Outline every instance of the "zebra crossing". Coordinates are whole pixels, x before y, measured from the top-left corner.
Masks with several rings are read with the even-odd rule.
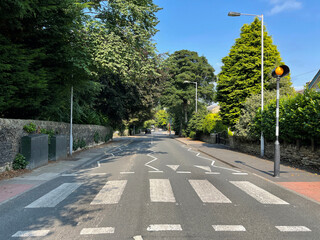
[[[222,193],[222,190],[213,185],[209,180],[190,179],[185,181],[187,181],[193,192],[197,195],[199,200],[203,203],[226,203],[226,204],[234,202],[230,197]],[[38,199],[29,204],[24,208],[49,208],[55,207],[66,199],[76,190],[84,184],[81,183],[64,183],[59,186]],[[119,203],[127,185],[128,180],[113,180],[107,182],[94,197],[89,205],[102,205],[115,204]],[[245,194],[256,200],[258,202],[262,204],[275,205],[289,205],[289,203],[271,193],[248,181],[229,181],[229,184],[241,190]],[[150,202],[169,203],[173,203],[177,202],[173,188],[169,179],[149,179],[149,190]]]
[[[220,189],[207,179],[186,179],[186,184],[199,200],[199,202],[213,204],[228,204],[235,203],[235,200],[223,193]],[[52,208],[61,203],[73,194],[77,194],[76,190],[82,187],[83,183],[64,183],[26,206],[27,209],[36,208]],[[128,180],[111,180],[106,182],[104,186],[92,198],[90,205],[105,205],[118,204],[121,200],[122,196],[126,192],[128,184]],[[175,191],[170,179],[159,179],[153,178],[149,180],[149,199],[150,203],[172,204],[177,202]],[[248,181],[228,181],[230,185],[241,190],[245,194],[254,199],[261,204],[287,205],[290,204],[271,193]],[[173,231],[178,232],[185,231],[184,226],[178,223],[170,224],[162,223],[164,224],[151,224],[145,227],[144,231],[149,232],[160,232]],[[106,227],[99,227],[83,228],[78,235],[108,235],[116,233],[116,227],[104,226]],[[40,229],[28,231],[19,231],[12,235],[12,237],[26,238],[29,237],[43,237],[48,235],[52,231],[49,229]],[[247,232],[246,226],[240,225],[210,225],[213,232]],[[285,233],[304,232],[311,232],[312,230],[305,226],[284,226],[273,226],[277,231]],[[142,239],[138,236],[135,236],[134,239]]]

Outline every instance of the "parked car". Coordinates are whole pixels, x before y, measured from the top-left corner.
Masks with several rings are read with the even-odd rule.
[[[151,130],[149,129],[145,129],[145,134],[151,134]]]

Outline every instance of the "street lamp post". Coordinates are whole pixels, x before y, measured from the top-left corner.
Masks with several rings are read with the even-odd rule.
[[[249,14],[234,12],[230,12],[229,11],[228,16],[239,16],[244,15],[249,16],[253,16],[261,18],[261,110],[263,113],[264,107],[264,89],[263,91],[264,85],[264,77],[263,79],[264,73],[264,50],[264,32],[263,25],[264,27],[263,18],[263,14],[259,15],[253,14]],[[265,156],[264,155],[264,138],[262,128],[261,130],[261,157]],[[262,127],[262,123],[261,121],[261,125]],[[261,120],[262,122],[262,119]]]
[[[184,81],[184,83],[194,83],[196,86],[196,90],[195,103],[196,101],[195,111],[197,114],[197,82]]]

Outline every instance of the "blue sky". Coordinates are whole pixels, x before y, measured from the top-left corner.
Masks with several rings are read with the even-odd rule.
[[[239,36],[241,27],[246,23],[251,23],[255,18],[250,16],[228,17],[227,15],[229,11],[253,14],[264,14],[264,21],[268,34],[272,36],[273,42],[277,46],[283,61],[290,67],[293,86],[297,89],[302,89],[306,82],[310,81],[315,75],[320,68],[320,0],[314,0],[207,0],[154,0],[155,4],[164,9],[156,13],[160,22],[156,28],[160,30],[154,38],[160,53],[167,52],[172,53],[177,50],[186,49],[195,51],[207,58],[209,62],[216,70],[216,74],[220,72],[221,59],[228,55],[231,47]]]

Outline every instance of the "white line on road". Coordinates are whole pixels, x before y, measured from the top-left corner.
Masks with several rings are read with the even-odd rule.
[[[205,166],[193,165],[196,167],[204,170],[208,172],[211,172],[211,168],[209,166]]]
[[[19,231],[15,233],[15,234],[11,236],[14,237],[21,237],[19,238],[28,237],[42,237],[47,235],[50,231],[51,230],[32,230],[30,231]]]
[[[114,228],[110,227],[102,227],[98,228],[83,228],[80,233],[80,235],[89,235],[106,234],[113,234],[115,230]]]
[[[255,199],[259,202],[265,204],[290,204],[285,201],[268,192],[261,188],[247,181],[230,181],[230,183],[231,183],[242,190]]]
[[[115,204],[119,202],[122,194],[126,185],[127,181],[128,180],[118,180],[114,181],[108,181],[105,185],[96,196],[92,202],[91,201],[90,205],[109,204]]]
[[[158,171],[160,170],[156,171],[147,171],[150,173],[163,173],[163,171]]]
[[[205,172],[205,174],[212,175],[217,175],[221,173],[219,172]]]
[[[165,165],[168,167],[174,170],[175,171],[178,169],[180,165]]]
[[[61,174],[62,177],[74,177],[80,175],[78,174]]]
[[[154,225],[149,225],[147,229],[147,231],[153,232],[154,231],[182,231],[182,228],[180,224],[156,224]]]
[[[150,184],[150,196],[151,202],[176,202],[172,189],[169,179],[151,179],[149,180]]]
[[[188,171],[177,171],[177,173],[182,174],[190,174],[192,172]]]
[[[193,188],[199,197],[203,202],[210,203],[231,203],[231,201],[216,188],[207,180],[189,180],[190,183]]]
[[[241,225],[212,225],[212,227],[213,227],[215,231],[246,231],[246,229]]]
[[[237,173],[231,173],[234,175],[248,175],[248,173],[244,173],[238,172],[240,173],[235,172]]]
[[[37,208],[54,207],[64,200],[66,198],[82,184],[80,183],[64,183],[58,187],[43,196],[30,204],[24,208]]]
[[[134,174],[136,172],[120,172],[120,174]]]
[[[309,232],[312,231],[308,228],[304,226],[275,226],[279,231],[284,232]]]
[[[153,156],[149,154],[151,153],[148,154],[146,155],[150,157],[154,159],[150,161],[145,164],[145,166],[146,166],[153,169],[153,170],[158,171],[160,170],[156,168],[149,165],[151,163],[157,160],[159,158],[157,158]]]
[[[134,236],[133,239],[136,240],[143,240],[142,236],[140,235],[138,236]]]

